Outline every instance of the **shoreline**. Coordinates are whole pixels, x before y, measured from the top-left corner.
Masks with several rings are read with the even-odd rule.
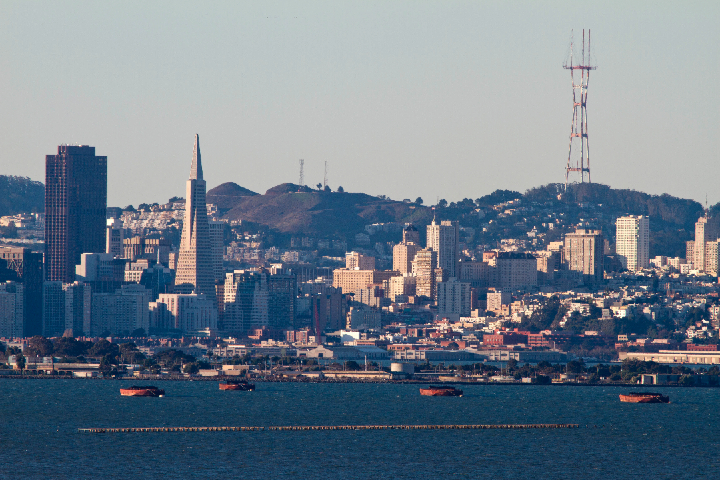
[[[606,387],[681,388],[720,388],[720,385],[684,385],[674,384],[648,385],[633,383],[601,383],[571,382],[540,384],[517,382],[483,382],[458,380],[454,381],[439,381],[431,379],[379,380],[357,379],[327,379],[307,378],[303,379],[275,378],[254,378],[246,380],[251,382],[270,383],[307,383],[330,384],[387,384],[426,385],[435,384],[471,386],[475,385],[484,386],[528,386],[532,387],[547,386],[596,387]],[[230,376],[207,377],[139,378],[130,377],[124,378],[79,377],[64,375],[0,375],[0,380],[8,379],[27,380],[81,380],[104,381],[133,381],[137,382],[154,381],[164,382],[169,381],[202,382],[218,382],[235,378]]]

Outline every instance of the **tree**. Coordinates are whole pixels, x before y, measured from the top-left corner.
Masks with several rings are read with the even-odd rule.
[[[53,344],[50,340],[38,335],[31,338],[28,344],[26,351],[30,356],[34,356],[43,357],[52,355],[54,350]]]
[[[189,374],[196,374],[198,373],[200,368],[199,367],[197,363],[193,362],[185,365],[183,369],[183,372]]]
[[[13,355],[18,355],[22,353],[22,351],[19,347],[11,346],[9,348],[8,346],[6,353],[8,356]]]
[[[331,192],[331,190],[329,186],[327,185],[326,184],[323,190],[323,191],[327,193]]]
[[[356,371],[361,369],[360,365],[355,361],[353,360],[349,360],[351,361],[347,361],[345,365],[347,370],[352,371]]]
[[[578,374],[583,372],[583,364],[581,361],[573,360],[569,362],[568,362],[566,366],[567,372],[570,373]]]
[[[63,337],[55,340],[54,343],[54,353],[61,356],[75,357],[87,354],[88,350],[93,346],[92,342],[79,341],[71,337]]]
[[[105,339],[101,339],[92,346],[87,354],[94,357],[109,356],[117,356],[119,353],[119,349],[118,345],[112,343]]]
[[[318,183],[316,186],[319,191],[322,190],[323,187],[321,183]]]
[[[133,205],[128,205],[122,210],[125,211],[130,211],[134,212],[136,211]]]
[[[447,207],[448,203],[445,199],[440,199],[438,202],[437,206],[441,208],[443,208]]]
[[[26,359],[24,355],[20,353],[16,355],[15,363],[17,367],[21,371],[25,369],[26,363]]]
[[[341,186],[340,185],[337,189],[338,194],[339,193],[343,193],[344,191],[343,187]]]
[[[422,205],[423,203],[423,199],[421,197],[417,197],[415,200],[415,203],[419,205]]]

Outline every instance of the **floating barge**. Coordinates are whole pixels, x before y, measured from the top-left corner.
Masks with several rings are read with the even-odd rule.
[[[669,403],[669,397],[659,393],[645,392],[642,393],[638,392],[631,392],[628,394],[620,394],[619,398],[621,402],[632,403]]]
[[[251,391],[255,391],[255,385],[243,380],[227,380],[219,383],[219,390],[228,390]]]
[[[154,386],[133,386],[123,389],[121,387],[120,392],[122,396],[128,396],[151,397],[161,397],[165,395],[164,389],[160,389]]]
[[[420,394],[424,396],[452,396],[463,397],[463,391],[454,387],[450,386],[430,386],[429,388],[420,388]]]

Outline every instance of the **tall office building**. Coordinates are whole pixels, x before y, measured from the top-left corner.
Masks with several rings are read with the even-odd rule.
[[[112,254],[114,257],[123,258],[123,253],[124,229],[122,220],[115,218],[107,219],[106,228],[106,246],[105,253]]]
[[[646,216],[632,216],[619,217],[616,221],[616,252],[623,267],[631,271],[641,270],[648,267],[649,261],[649,218]]]
[[[224,231],[227,223],[219,220],[209,220],[209,227],[211,246],[214,281],[223,281],[225,276],[223,264],[224,240]]]
[[[223,330],[233,333],[243,334],[253,327],[260,328],[269,326],[269,319],[268,302],[269,296],[268,281],[268,275],[260,272],[253,272],[241,270],[237,270],[232,273],[227,273],[224,288],[224,306],[225,304]]]
[[[412,263],[412,271],[416,278],[416,295],[423,296],[431,298],[435,298],[436,294],[435,271],[437,268],[437,252],[429,248],[418,251]]]
[[[420,245],[420,235],[418,230],[411,224],[410,224],[403,229],[403,244],[412,243]]]
[[[471,308],[471,287],[469,283],[459,281],[455,279],[437,283],[437,290],[438,318],[446,318],[457,321],[462,316],[470,316]]]
[[[0,247],[0,260],[4,260],[7,264],[7,268],[15,272],[16,279],[23,284],[23,312],[24,318],[22,336],[28,337],[42,334],[42,299],[43,277],[43,255],[39,252],[32,252],[29,248],[13,247]]]
[[[0,284],[0,337],[9,338],[19,338],[23,337],[24,325],[24,291],[23,284],[19,282],[8,281]]]
[[[80,254],[85,253],[104,253],[106,249],[107,156],[95,156],[95,148],[90,146],[78,146],[60,145],[58,149],[58,155],[46,155],[45,216],[45,277],[47,281],[75,282],[75,267],[80,261]]]
[[[459,225],[457,221],[443,221],[438,225],[434,218],[432,223],[427,226],[427,248],[431,249],[437,253],[437,268],[443,269],[444,275],[448,278],[459,278],[458,272],[459,250]]]
[[[576,229],[575,233],[568,233],[564,238],[563,260],[569,270],[582,272],[587,283],[592,283],[602,282],[604,276],[604,239],[601,230],[594,230]]]
[[[415,258],[415,255],[423,248],[419,246],[421,245],[410,242],[403,242],[393,247],[393,270],[400,272],[400,274],[406,276],[412,274],[412,263]]]
[[[375,270],[375,257],[364,255],[357,252],[354,251],[346,253],[346,268],[350,270]]]
[[[510,291],[517,289],[523,289],[537,285],[537,260],[532,254],[519,252],[509,252],[499,252],[495,260],[496,268],[496,286],[503,289]]]
[[[212,253],[206,203],[206,184],[203,178],[199,141],[199,137],[196,133],[190,176],[186,184],[186,197],[184,221],[175,281],[177,293],[188,294],[192,293],[201,294],[215,303],[215,288]]]
[[[710,219],[707,214],[699,218],[695,225],[695,240],[687,242],[687,249],[686,260],[693,264],[693,269],[697,270],[701,272],[714,275],[718,275],[718,259],[720,247],[720,234],[714,226],[714,224],[709,222]]]

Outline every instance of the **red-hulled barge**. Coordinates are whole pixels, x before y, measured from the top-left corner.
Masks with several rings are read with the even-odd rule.
[[[255,391],[255,385],[241,380],[225,380],[227,381],[220,382],[219,386],[220,390],[228,390],[251,391]]]
[[[154,386],[132,386],[128,388],[121,388],[120,392],[122,396],[129,396],[152,397],[161,397],[165,395],[165,391]]]
[[[637,392],[632,392],[628,394],[620,394],[619,397],[621,402],[634,403],[669,403],[669,397],[659,393],[645,392],[641,393]]]
[[[463,391],[454,387],[450,386],[430,386],[427,388],[420,388],[420,394],[424,396],[455,396],[459,397],[463,396]]]

